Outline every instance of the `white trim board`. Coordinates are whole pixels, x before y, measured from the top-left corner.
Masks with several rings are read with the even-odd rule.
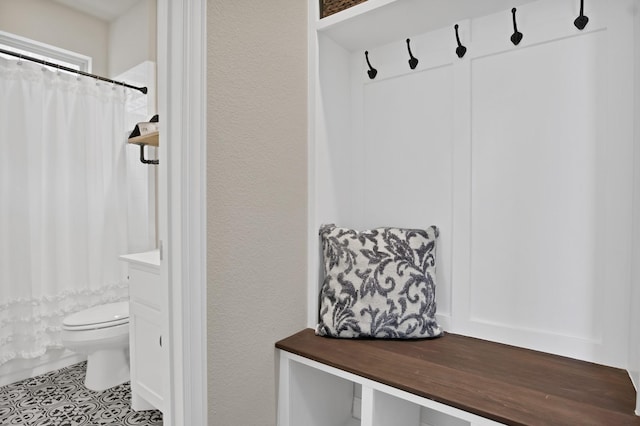
[[[165,356],[169,366],[168,383],[164,384],[168,403],[164,418],[164,426],[183,425],[203,425],[207,423],[206,352],[206,105],[206,0],[159,0],[158,5],[158,50],[159,114],[163,129],[160,135],[159,200],[160,209],[161,275],[168,315],[164,320],[163,334],[167,335],[168,349]]]

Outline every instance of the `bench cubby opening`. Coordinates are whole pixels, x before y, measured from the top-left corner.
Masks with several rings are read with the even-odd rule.
[[[299,362],[291,361],[289,365],[291,418],[289,424],[294,425],[323,426],[360,426],[359,420],[352,415],[354,383],[338,376],[329,374]]]

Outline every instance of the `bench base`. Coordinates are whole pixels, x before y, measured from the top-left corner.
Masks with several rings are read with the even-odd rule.
[[[335,339],[315,336],[313,330],[306,329],[276,343],[280,353],[279,425],[333,425],[420,426],[420,413],[426,409],[448,418],[447,424],[464,425],[499,424],[552,425],[640,425],[640,417],[635,416],[635,391],[626,371],[573,359],[454,334],[431,340],[408,341]],[[360,420],[353,406],[355,385],[362,385]]]

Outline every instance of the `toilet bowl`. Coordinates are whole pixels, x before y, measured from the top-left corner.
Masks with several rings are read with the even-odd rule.
[[[85,386],[89,389],[96,391],[101,391],[125,382],[129,380],[129,304],[125,301],[95,306],[70,315],[63,320],[62,341],[64,346],[75,352],[87,355],[87,365],[85,381]]]

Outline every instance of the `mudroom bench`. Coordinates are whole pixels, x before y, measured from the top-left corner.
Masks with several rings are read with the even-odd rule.
[[[360,426],[489,425],[494,424],[531,425],[640,425],[640,418],[634,414],[635,392],[627,371],[583,361],[449,333],[437,339],[408,341],[335,339],[315,336],[312,329],[306,329],[276,343],[280,357],[278,422],[280,426]]]

